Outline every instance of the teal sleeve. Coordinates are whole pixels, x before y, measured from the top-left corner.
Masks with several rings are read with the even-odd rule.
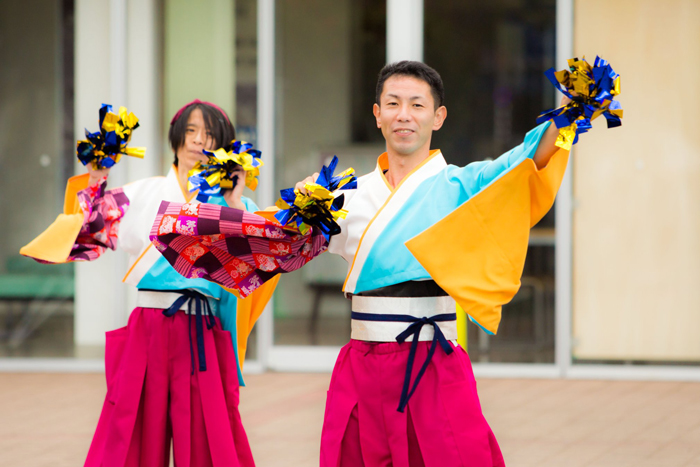
[[[467,195],[470,197],[484,189],[487,186],[527,158],[532,158],[536,151],[542,136],[551,123],[551,120],[536,127],[526,134],[523,143],[508,151],[493,161],[482,161],[472,163],[464,167],[455,169],[452,174],[456,178],[460,180]]]
[[[251,199],[247,197],[243,196],[242,199],[246,209],[246,211],[251,212],[259,211],[260,210],[256,203]]]
[[[230,332],[235,356],[239,385],[245,386],[240,366],[239,351],[237,343],[237,298],[232,294],[222,289],[222,292],[219,305],[219,311],[218,315],[223,329]]]

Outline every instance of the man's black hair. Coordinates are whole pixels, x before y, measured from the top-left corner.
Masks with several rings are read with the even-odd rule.
[[[444,88],[442,80],[438,72],[429,66],[421,62],[415,61],[401,61],[385,65],[380,72],[378,76],[376,91],[376,102],[379,106],[381,95],[385,81],[390,77],[395,75],[412,77],[424,81],[430,86],[432,95],[435,103],[435,109],[443,105],[444,99]]]
[[[188,119],[191,113],[196,109],[200,109],[202,113],[206,129],[212,136],[214,140],[213,148],[216,149],[230,145],[231,141],[235,139],[235,130],[227,116],[223,114],[221,110],[203,103],[197,103],[188,106],[182,113],[178,119],[170,127],[168,136],[171,148],[174,152],[174,165],[178,165],[177,151],[184,145]]]

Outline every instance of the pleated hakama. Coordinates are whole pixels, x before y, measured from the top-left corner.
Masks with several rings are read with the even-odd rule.
[[[482,413],[469,357],[458,345],[449,356],[438,348],[403,413],[397,411],[404,379],[410,343],[374,343],[352,340],[341,351],[333,372],[327,398],[321,445],[321,467],[501,467],[505,465],[498,443]],[[425,359],[431,342],[420,342],[416,356],[416,369]]]
[[[207,370],[199,371],[194,318],[181,311],[170,317],[163,316],[163,309],[137,308],[131,313],[128,326],[107,333],[105,361],[107,392],[99,422],[85,463],[85,467],[167,467],[169,463],[170,443],[172,439],[175,464],[179,467],[253,467],[254,463],[248,441],[238,412],[239,392],[236,361],[230,333],[222,330],[219,321],[214,328],[203,333]],[[193,342],[191,354],[190,338]]]

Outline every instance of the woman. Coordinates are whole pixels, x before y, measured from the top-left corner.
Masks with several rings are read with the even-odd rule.
[[[129,254],[129,268],[123,281],[138,287],[137,306],[132,312],[127,326],[107,333],[105,362],[107,385],[107,395],[85,466],[168,466],[171,437],[177,466],[254,466],[249,444],[238,413],[238,391],[247,338],[254,323],[272,294],[276,281],[260,293],[242,300],[216,284],[200,279],[187,279],[178,274],[151,244],[147,237],[162,201],[188,202],[197,195],[187,191],[188,172],[200,161],[208,161],[203,151],[223,147],[235,139],[235,130],[225,112],[213,104],[195,100],[178,111],[170,123],[169,139],[174,153],[174,164],[166,176],[143,179],[120,188],[105,190],[110,169],[95,170],[88,163],[88,173],[71,178],[68,182],[65,211],[43,234],[22,249],[20,253],[45,262],[94,260],[108,248],[115,249],[117,244]],[[241,167],[239,182],[221,197],[210,197],[207,202],[250,211],[258,209],[251,200],[243,196],[245,173]]]

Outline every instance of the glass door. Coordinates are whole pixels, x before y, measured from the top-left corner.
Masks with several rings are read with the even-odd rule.
[[[0,158],[3,168],[0,173],[0,217],[3,221],[2,242],[0,246],[0,358],[72,358],[78,355],[74,343],[74,268],[71,264],[43,265],[19,254],[19,249],[46,228],[63,208],[63,193],[67,179],[72,173],[75,143],[73,136],[73,2],[45,0],[36,2],[4,2],[0,23],[0,102]]]
[[[433,137],[433,148],[440,148],[449,163],[461,166],[477,161],[494,158],[521,143],[527,131],[536,126],[535,119],[543,111],[555,106],[553,88],[544,76],[544,71],[553,66],[555,61],[556,0],[540,0],[528,3],[499,0],[488,2],[445,2],[437,0],[424,0],[425,30],[424,61],[441,73],[445,86],[448,117],[443,127]],[[468,325],[468,348],[472,361],[486,363],[554,363],[555,309],[554,305],[555,221],[553,208],[533,230],[520,290],[511,302],[503,307],[503,316],[497,336],[488,336],[475,326]]]
[[[279,197],[279,190],[293,186],[296,182],[317,171],[336,154],[340,160],[339,168],[354,167],[359,176],[373,170],[378,156],[385,150],[381,133],[375,127],[372,112],[376,75],[386,61],[386,8],[383,2],[345,0],[333,1],[280,0],[275,2],[274,53],[275,82],[274,89],[274,145],[275,149],[274,200]],[[283,276],[274,296],[272,346],[269,364],[273,367],[304,364],[309,368],[330,369],[339,348],[350,340],[350,301],[344,298],[341,289],[347,270],[347,264],[342,258],[325,253],[300,270]]]

